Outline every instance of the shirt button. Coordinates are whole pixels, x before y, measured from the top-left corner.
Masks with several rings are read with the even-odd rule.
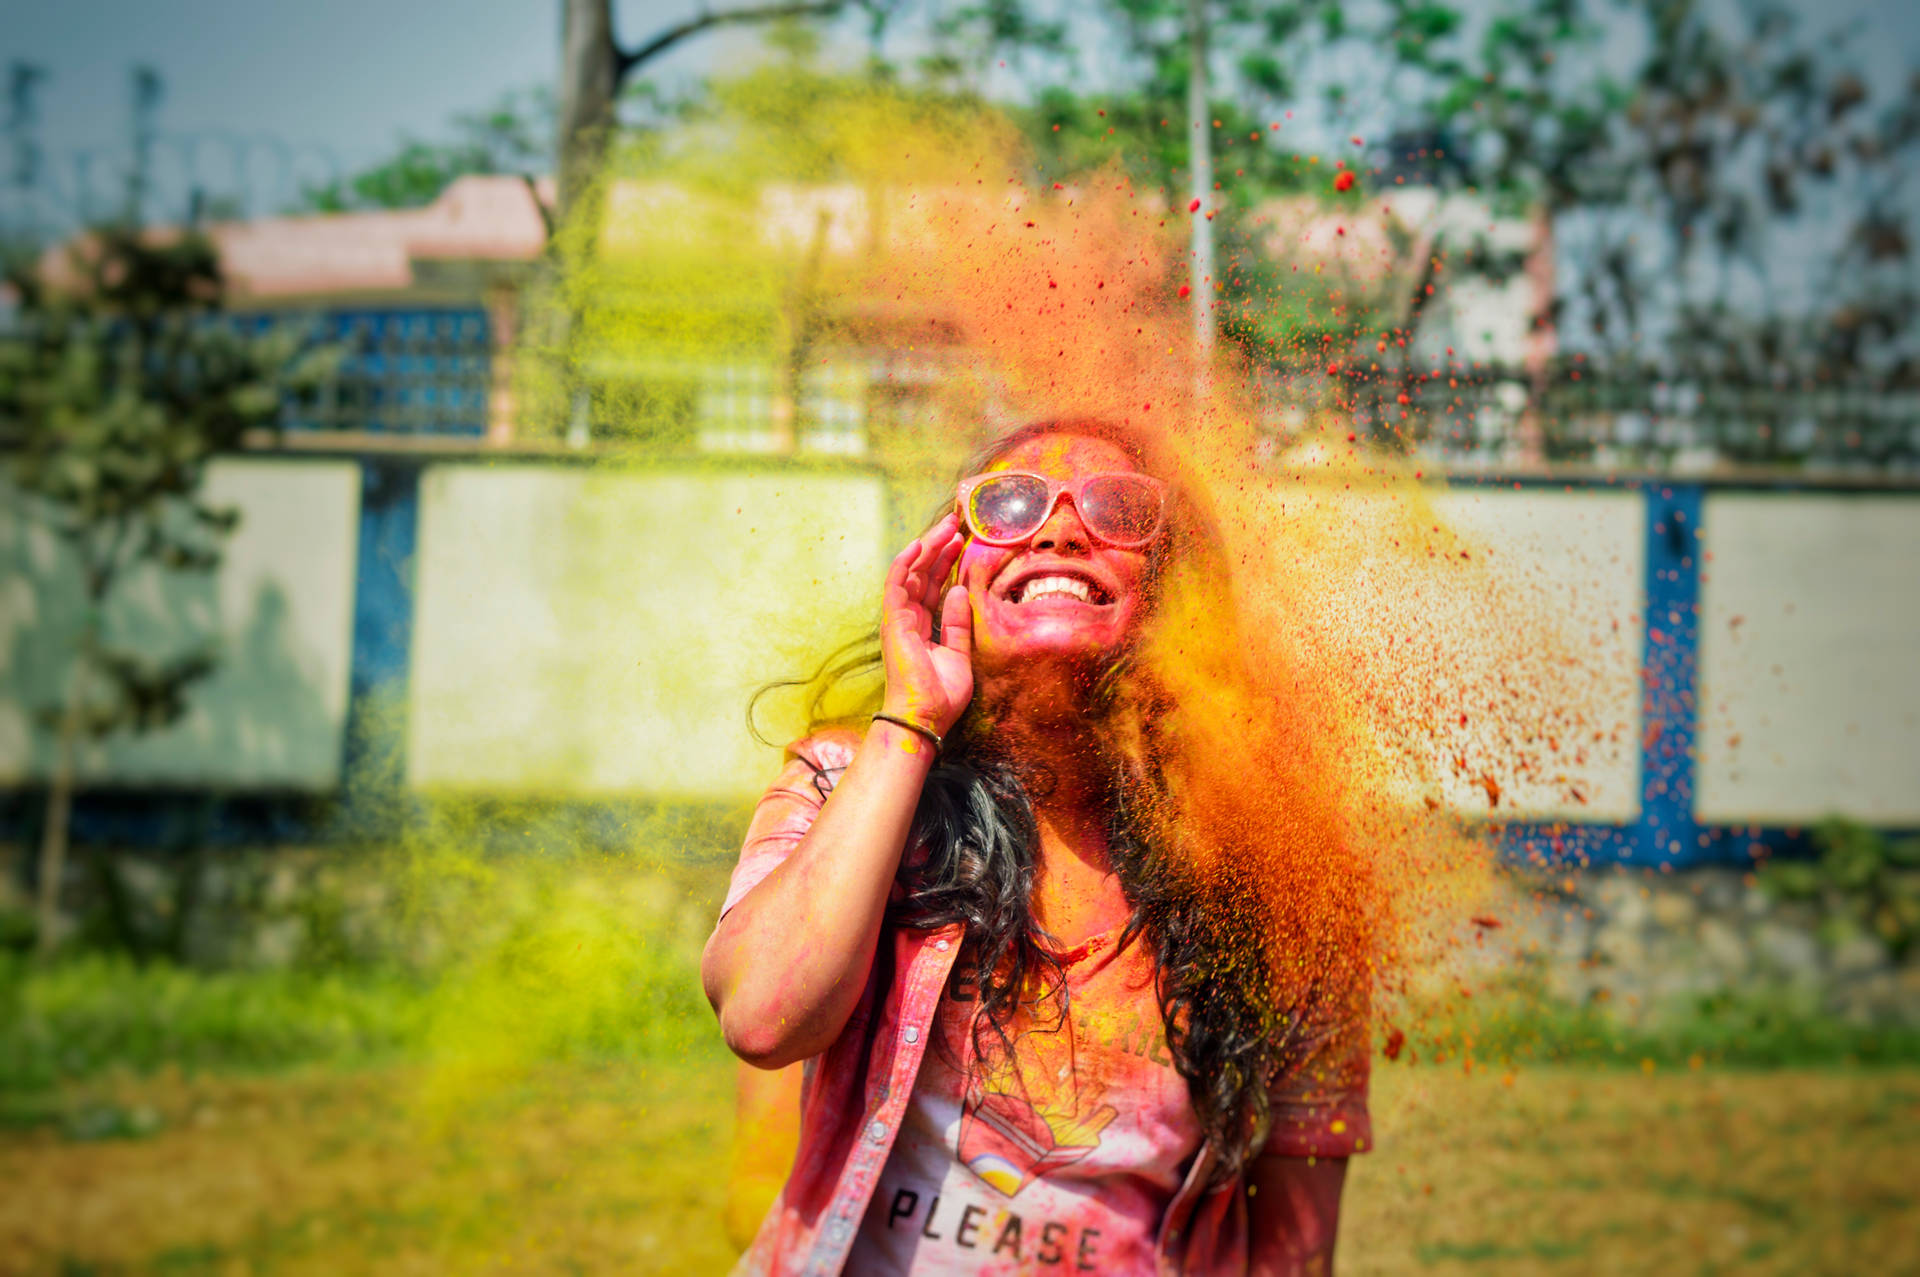
[[[916,1026],[908,1026],[904,1032],[904,1040],[909,1044],[914,1044],[919,1040],[920,1032]]]
[[[935,948],[941,951],[945,951],[949,949],[949,940],[942,938],[935,942]]]
[[[879,1120],[874,1120],[868,1127],[868,1135],[871,1140],[877,1143],[885,1139],[886,1129],[884,1123]]]

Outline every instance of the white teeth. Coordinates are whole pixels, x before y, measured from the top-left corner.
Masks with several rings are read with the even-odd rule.
[[[1014,602],[1022,603],[1049,596],[1062,596],[1071,597],[1083,602],[1091,602],[1091,589],[1086,581],[1066,576],[1049,576],[1031,580],[1023,584]]]

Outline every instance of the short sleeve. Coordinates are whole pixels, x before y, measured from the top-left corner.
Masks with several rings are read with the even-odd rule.
[[[1260,1151],[1264,1155],[1303,1157],[1346,1157],[1373,1147],[1367,1096],[1370,1070],[1370,1046],[1367,1017],[1362,1012],[1339,1021],[1310,1046],[1302,1063],[1280,1077],[1270,1091],[1271,1121],[1268,1139]]]
[[[856,732],[839,728],[815,734],[789,745],[782,770],[757,802],[721,911],[722,917],[772,872],[798,845],[812,825],[837,780],[851,762],[860,738]]]

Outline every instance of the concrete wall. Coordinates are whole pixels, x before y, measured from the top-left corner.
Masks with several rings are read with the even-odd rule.
[[[1441,518],[1465,538],[1487,549],[1486,570],[1511,609],[1511,616],[1581,658],[1588,681],[1578,691],[1583,722],[1618,738],[1587,745],[1587,762],[1573,766],[1584,802],[1569,799],[1569,786],[1544,773],[1535,777],[1504,775],[1501,814],[1507,819],[1630,822],[1640,814],[1639,734],[1642,715],[1641,678],[1645,500],[1639,493],[1615,491],[1565,491],[1464,488],[1443,493],[1434,503]],[[1445,796],[1450,805],[1477,814],[1488,811],[1485,796],[1466,778],[1449,775]],[[1512,651],[1517,668],[1535,654],[1525,650]]]
[[[422,479],[410,709],[409,780],[425,788],[569,796],[741,797],[764,785],[775,756],[747,736],[743,712],[751,692],[770,678],[816,664],[834,633],[874,620],[884,563],[884,491],[876,476],[845,473],[687,473],[445,465],[431,468]]]
[[[407,781],[420,789],[572,797],[738,798],[755,792],[774,759],[744,733],[744,702],[768,678],[809,669],[833,640],[870,623],[888,546],[883,483],[854,468],[765,471],[584,468],[540,462],[428,464],[416,492],[406,464],[277,458],[226,461],[213,469],[210,497],[242,511],[222,569],[209,577],[137,578],[108,615],[109,633],[157,655],[218,635],[227,655],[181,724],[144,739],[124,738],[85,751],[84,775],[119,786],[224,791],[326,791],[339,785],[351,686],[405,682]],[[1619,723],[1618,743],[1594,752],[1582,769],[1585,803],[1569,804],[1565,786],[1505,776],[1499,818],[1540,828],[1576,821],[1640,858],[1707,854],[1712,829],[1799,826],[1834,813],[1890,827],[1920,824],[1920,495],[1689,489],[1686,525],[1673,524],[1668,491],[1504,486],[1462,486],[1435,497],[1436,514],[1478,546],[1520,633],[1550,633],[1589,652],[1586,701],[1595,719]],[[32,711],[58,699],[79,614],[76,582],[57,542],[9,500],[0,504],[0,787],[44,778],[52,745]],[[405,523],[384,594],[361,578],[363,468],[409,475],[386,518]],[[1466,812],[1487,810],[1471,778],[1452,777],[1443,795]],[[1698,572],[1698,648],[1687,618]],[[1643,645],[1655,618],[1664,632],[1658,648]],[[1641,662],[1658,653],[1666,663],[1654,678]],[[392,614],[397,639],[369,621]],[[356,651],[354,620],[369,622]]]
[[[324,790],[338,783],[348,696],[360,468],[350,462],[230,460],[211,467],[206,495],[210,503],[237,508],[241,522],[226,543],[223,565],[213,574],[168,574],[150,568],[128,578],[103,619],[109,642],[159,659],[217,638],[223,651],[219,670],[190,693],[188,714],[178,725],[143,736],[118,735],[81,751],[82,776],[133,786]],[[45,527],[29,520],[16,493],[0,498],[0,784],[18,784],[45,777],[52,754],[52,736],[36,722],[35,709],[60,701],[81,616],[80,589],[70,554]]]
[[[1696,813],[1703,822],[1793,824],[1838,814],[1875,824],[1920,826],[1920,501],[1911,496],[1828,495],[1807,493],[1714,493],[1707,497],[1702,592],[1700,733]]]

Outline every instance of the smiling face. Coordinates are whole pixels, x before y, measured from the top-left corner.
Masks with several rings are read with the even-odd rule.
[[[957,582],[967,589],[973,612],[975,669],[989,675],[1039,663],[1098,661],[1119,648],[1146,607],[1147,549],[1120,549],[1090,535],[1070,495],[1062,494],[1046,521],[1025,543],[996,547],[970,539],[956,569]],[[1026,471],[1064,482],[1092,474],[1137,471],[1125,452],[1114,443],[1078,435],[1050,434],[1026,439],[995,460],[988,471]]]

